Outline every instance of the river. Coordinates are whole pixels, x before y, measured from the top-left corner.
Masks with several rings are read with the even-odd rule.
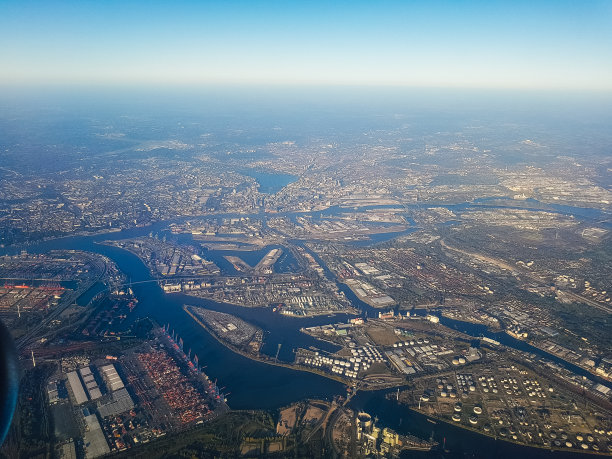
[[[183,338],[186,348],[197,354],[208,376],[218,380],[218,384],[228,396],[228,404],[235,409],[274,409],[303,398],[318,398],[329,399],[338,394],[345,394],[345,385],[312,373],[296,371],[251,360],[227,349],[192,320],[182,309],[183,304],[193,304],[236,315],[266,330],[264,353],[274,355],[281,343],[280,360],[292,361],[294,348],[314,345],[325,350],[334,351],[336,346],[315,339],[300,332],[301,327],[348,320],[348,315],[312,318],[292,318],[273,313],[269,308],[244,308],[191,297],[181,294],[165,294],[155,282],[136,283],[153,279],[148,269],[139,258],[127,251],[98,243],[103,241],[130,238],[163,231],[169,222],[161,222],[142,228],[135,228],[112,233],[89,236],[73,236],[30,244],[25,247],[29,253],[45,253],[51,250],[79,250],[99,253],[112,259],[134,284],[132,288],[140,302],[128,321],[132,322],[141,317],[151,317],[161,324],[168,324]],[[384,399],[383,393],[359,393],[351,402],[351,406],[365,409],[386,424],[402,432],[408,432],[428,438],[432,429],[438,442],[445,436],[453,457],[514,457],[528,452],[528,457],[574,457],[568,453],[550,452],[502,443],[444,423],[431,424],[421,415]],[[342,283],[341,288],[355,305],[368,312],[371,318],[376,311],[361,301]],[[0,248],[0,254],[18,253],[23,247]],[[474,329],[471,334],[483,334],[486,330]],[[417,453],[429,456],[441,453]],[[513,347],[518,343],[503,342]],[[238,252],[237,256],[245,256],[244,252]],[[288,257],[287,264],[292,265],[292,260]],[[442,319],[443,324],[451,319]]]
[[[536,347],[522,340],[517,339],[504,332],[492,332],[485,325],[472,323],[453,319],[438,315],[441,324],[454,329],[471,336],[478,337],[484,336],[495,340],[508,347],[543,357],[560,365],[577,374],[588,378],[610,387],[610,383],[603,379],[574,364]]]
[[[362,410],[378,417],[380,426],[387,426],[402,434],[411,434],[427,440],[432,436],[441,445],[445,445],[448,452],[436,451],[426,452],[404,451],[400,457],[429,458],[441,457],[448,458],[481,458],[514,459],[519,457],[540,459],[549,458],[575,458],[584,457],[584,454],[561,451],[553,451],[519,445],[485,436],[456,426],[438,421],[430,422],[425,415],[413,411],[402,405],[398,405],[396,401],[387,399],[385,395],[387,391],[378,392],[360,392],[351,400],[350,407],[358,410]]]

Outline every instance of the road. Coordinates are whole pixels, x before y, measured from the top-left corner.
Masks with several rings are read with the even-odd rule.
[[[315,433],[319,430],[318,429],[325,425],[332,414],[336,411],[337,407],[336,403],[332,402],[330,409],[328,411],[321,421],[319,421],[315,427],[313,429],[308,436],[302,443],[307,444]]]
[[[339,417],[343,413],[344,409],[340,406],[338,409],[334,409],[333,413],[330,414],[328,422],[324,433],[324,437],[325,441],[329,446],[329,447],[335,454],[339,454],[334,443],[333,438],[333,428]]]

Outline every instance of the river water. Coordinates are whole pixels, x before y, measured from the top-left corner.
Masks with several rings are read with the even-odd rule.
[[[235,409],[273,409],[304,398],[330,399],[337,394],[345,394],[345,385],[314,374],[265,364],[248,359],[227,349],[192,320],[182,309],[183,304],[190,304],[236,315],[266,330],[263,352],[269,355],[275,355],[280,344],[279,360],[292,361],[294,348],[314,346],[332,352],[337,348],[333,345],[310,337],[298,331],[302,327],[345,321],[351,316],[346,315],[312,318],[291,318],[274,313],[268,308],[244,308],[191,297],[181,294],[165,294],[155,282],[139,282],[154,281],[148,269],[134,254],[115,247],[99,244],[100,241],[130,238],[164,231],[169,222],[160,222],[144,228],[135,228],[113,233],[90,236],[75,236],[41,242],[22,247],[1,248],[0,254],[18,253],[24,247],[30,253],[43,253],[53,250],[81,250],[102,254],[113,260],[130,279],[139,302],[129,319],[130,323],[141,317],[152,317],[160,324],[168,324],[183,338],[186,348],[197,354],[208,375],[213,378],[228,396],[228,404]],[[382,393],[359,393],[351,402],[351,407],[364,409],[381,419],[383,424],[405,433],[411,433],[428,438],[433,430],[436,440],[441,441],[445,437],[452,457],[516,457],[521,454],[531,457],[565,457],[565,453],[554,453],[506,444],[444,423],[431,424],[422,416],[385,399]],[[340,287],[354,304],[372,317],[377,311],[358,299],[347,287],[341,284]],[[506,335],[495,339],[514,347],[517,343],[504,342]],[[488,331],[478,329],[470,329],[477,336]],[[99,286],[86,294],[92,297],[99,290]],[[294,264],[289,255],[284,262],[289,266]],[[246,252],[235,252],[237,256],[244,257]],[[442,323],[459,326],[444,319]],[[442,453],[418,454],[430,456]]]
[[[386,391],[379,392],[360,392],[350,401],[350,406],[357,410],[362,410],[378,417],[380,426],[388,426],[402,434],[411,434],[427,440],[432,437],[441,445],[445,445],[447,452],[439,451],[424,452],[410,451],[404,451],[400,457],[429,458],[439,457],[450,458],[493,458],[498,459],[533,458],[537,459],[552,458],[575,458],[584,457],[584,454],[561,451],[553,451],[523,446],[481,435],[454,425],[428,419],[425,415],[415,412],[385,397]]]
[[[504,332],[495,332],[491,331],[484,325],[461,321],[445,317],[439,315],[440,323],[446,326],[475,337],[487,337],[495,340],[506,346],[522,351],[543,357],[560,365],[581,376],[583,376],[607,386],[610,387],[610,383],[582,368],[534,346],[524,341],[515,338]]]

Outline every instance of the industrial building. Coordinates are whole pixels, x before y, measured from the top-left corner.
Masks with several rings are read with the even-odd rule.
[[[47,392],[49,403],[50,404],[52,405],[58,402],[59,398],[58,386],[58,382],[52,381],[48,383],[47,388]]]
[[[86,450],[85,459],[91,459],[99,457],[109,453],[110,449],[107,443],[101,427],[95,414],[89,414],[88,410],[84,409],[83,411],[85,424],[86,424],[86,431],[84,437],[84,445]]]
[[[111,397],[111,401],[104,404],[98,403],[98,411],[102,418],[119,414],[130,410],[134,407],[134,403],[126,388],[122,388],[112,393]]]
[[[113,364],[109,364],[99,368],[104,378],[108,388],[112,392],[124,388],[124,384],[117,372]]]
[[[97,383],[91,371],[90,367],[86,367],[82,368],[79,371],[83,380],[83,382],[89,394],[90,400],[95,400],[101,397],[102,395]]]
[[[76,404],[79,405],[88,401],[88,399],[76,371],[73,371],[67,374],[69,385],[76,401]]]

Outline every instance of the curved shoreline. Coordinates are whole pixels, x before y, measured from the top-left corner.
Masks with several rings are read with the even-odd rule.
[[[198,324],[203,328],[215,339],[221,344],[232,351],[251,360],[275,366],[287,368],[296,371],[300,371],[312,373],[339,382],[348,386],[348,382],[341,378],[318,371],[310,368],[272,360],[272,359],[262,357],[262,354],[254,355],[246,352],[224,341],[216,334],[204,323],[189,310],[189,306],[184,305],[183,310]]]
[[[292,370],[312,373],[343,384],[347,386],[353,387],[353,395],[360,391],[367,392],[371,392],[401,387],[406,383],[405,381],[400,384],[394,384],[376,387],[369,386],[365,387],[361,387],[351,384],[361,382],[357,380],[346,380],[340,377],[308,367],[284,362],[274,361],[272,358],[262,357],[262,354],[254,355],[246,352],[224,341],[217,335],[212,330],[190,311],[186,308],[193,306],[184,305],[183,310],[199,325],[203,328],[215,339],[221,344],[232,351],[251,360],[270,365],[287,368]],[[337,345],[336,343],[330,342],[331,343]]]
[[[310,319],[320,317],[342,315],[342,314],[359,316],[359,312],[356,308],[351,307],[346,310],[339,311],[335,310],[331,311],[323,312],[319,314],[301,315],[295,315],[278,313],[279,316],[298,319]],[[272,307],[269,305],[260,305],[246,306],[243,304],[235,303],[227,301],[220,301],[216,299],[203,296],[192,295],[187,292],[166,292],[170,294],[178,293],[201,300],[211,301],[220,304],[224,304],[247,309],[268,308]]]
[[[176,276],[165,278],[160,278],[154,271],[154,267],[149,264],[140,254],[125,247],[122,247],[112,243],[114,241],[102,241],[93,243],[108,246],[124,250],[136,256],[149,271],[152,277],[152,281],[154,281],[161,287],[162,281],[177,281],[198,279],[206,277],[214,277],[219,275],[185,276],[187,277]],[[300,319],[309,319],[319,317],[340,315],[343,314],[359,316],[360,312],[357,308],[350,306],[343,310],[331,310],[315,314],[301,315],[284,314],[280,313],[278,314],[286,317]],[[226,301],[220,301],[209,297],[190,294],[190,292],[180,291],[182,292],[163,292],[166,293],[180,293],[194,298],[212,301],[248,309],[263,308],[267,308],[271,305],[247,305]],[[226,276],[229,277],[241,277],[239,276]]]

